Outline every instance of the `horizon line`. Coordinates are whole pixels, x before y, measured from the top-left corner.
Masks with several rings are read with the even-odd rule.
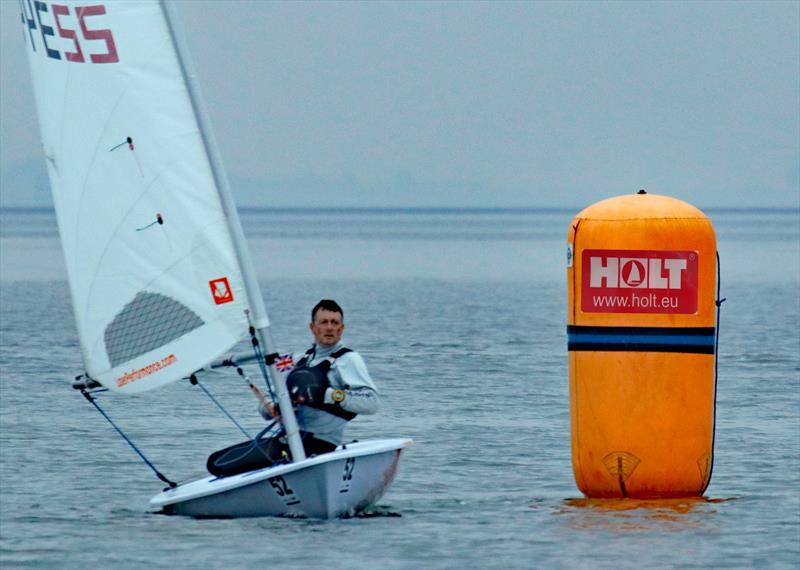
[[[511,206],[493,207],[469,206],[460,207],[446,206],[329,206],[240,206],[236,209],[241,213],[265,213],[280,214],[303,213],[308,214],[343,213],[360,214],[444,214],[448,215],[461,214],[499,214],[572,213],[576,214],[587,207],[565,207],[561,206],[543,207],[515,207]],[[717,206],[706,208],[698,207],[702,212],[725,213],[753,213],[776,214],[791,212],[800,213],[800,206]],[[55,208],[51,206],[0,206],[0,212],[11,213],[45,214],[50,213],[55,214]]]

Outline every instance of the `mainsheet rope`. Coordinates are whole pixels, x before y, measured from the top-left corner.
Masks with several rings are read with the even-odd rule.
[[[214,465],[220,468],[236,462],[247,455],[255,449],[267,459],[270,459],[265,449],[262,449],[259,445],[263,438],[277,424],[277,420],[273,420],[263,429],[257,433],[255,437],[251,437],[222,405],[197,379],[196,375],[193,374],[190,378],[191,383],[200,387],[226,416],[229,418],[250,441],[250,444],[246,447],[238,449],[232,449],[214,461]],[[235,367],[238,375],[242,377],[256,396],[264,403],[263,396],[240,367],[232,360],[228,360],[225,364]],[[279,428],[272,437],[279,436],[283,427],[281,424]],[[229,459],[228,456],[237,451],[239,452]]]
[[[248,439],[254,439],[249,434],[209,391],[200,383],[195,374],[192,374],[189,379],[191,384],[194,385],[199,386],[203,391],[212,401],[235,425]]]
[[[279,420],[274,420],[252,438],[215,397],[197,380],[197,376],[193,374],[189,379],[192,384],[200,387],[211,400],[239,429],[250,441],[249,446],[240,448],[234,447],[214,460],[214,466],[221,468],[237,462],[255,449],[267,460],[271,460],[266,450],[261,447],[263,439],[277,424]],[[247,384],[250,389],[263,404],[265,400],[264,396],[240,367],[232,359],[225,361],[226,365],[235,367],[237,372]],[[283,425],[280,426],[270,438],[280,436]]]
[[[170,488],[176,488],[177,484],[163,475],[153,464],[139,449],[132,441],[111,419],[97,403],[95,398],[85,389],[81,389],[82,394],[101,414],[123,438],[130,446],[150,468],[160,480],[169,485]]]
[[[100,406],[93,395],[81,384],[80,392],[108,422],[162,482],[166,483],[171,488],[176,488],[177,484],[160,472],[155,466]],[[249,453],[254,448],[258,448],[263,455],[268,458],[266,451],[257,446],[261,440],[277,423],[277,419],[271,422],[253,438],[248,433],[212,394],[200,383],[195,374],[192,374],[189,379],[192,385],[198,386],[209,398],[236,426],[250,441],[250,445],[244,450],[242,455]],[[243,372],[240,367],[236,367],[238,374],[244,378],[251,388],[255,388]],[[238,459],[240,455],[228,461],[220,462],[214,462],[219,466],[223,466]],[[230,366],[236,366],[235,362],[230,362]],[[280,435],[280,428],[274,435]]]

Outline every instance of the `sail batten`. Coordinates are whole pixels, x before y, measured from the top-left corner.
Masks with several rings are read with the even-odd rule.
[[[56,3],[37,1],[37,19],[23,17],[24,26],[36,25],[38,33],[25,34],[45,157],[50,178],[84,363],[89,376],[112,390],[132,393],[154,388],[187,376],[229,351],[247,333],[250,298],[227,214],[231,214],[220,195],[218,166],[210,155],[161,3],[156,0],[96,3],[89,7],[83,2],[63,0]]]

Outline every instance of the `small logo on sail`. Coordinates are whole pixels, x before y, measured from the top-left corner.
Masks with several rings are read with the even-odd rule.
[[[234,300],[227,276],[213,280],[209,281],[209,283],[214,300],[217,305],[225,304]]]

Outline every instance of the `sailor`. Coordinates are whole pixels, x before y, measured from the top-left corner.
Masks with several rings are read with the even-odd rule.
[[[336,301],[324,298],[316,304],[312,310],[309,328],[314,338],[314,343],[297,362],[287,378],[287,386],[293,402],[298,405],[297,417],[305,451],[308,456],[331,451],[344,441],[344,434],[347,423],[359,414],[373,414],[379,411],[381,405],[378,393],[361,355],[342,345],[341,338],[345,328],[342,309]],[[270,410],[261,405],[258,410],[265,419],[271,419],[274,409]]]
[[[305,452],[308,457],[332,451],[344,441],[344,432],[348,422],[360,414],[375,414],[381,407],[379,396],[362,357],[356,352],[343,346],[341,338],[344,331],[343,310],[335,301],[323,298],[312,310],[310,328],[315,342],[297,362],[287,378],[287,386],[293,403],[297,405],[297,418]],[[212,453],[206,462],[209,472],[219,477],[233,475],[269,466],[289,459],[290,453],[285,434],[255,442],[247,441]],[[280,416],[277,406],[267,402],[259,405],[259,413],[268,421]]]

